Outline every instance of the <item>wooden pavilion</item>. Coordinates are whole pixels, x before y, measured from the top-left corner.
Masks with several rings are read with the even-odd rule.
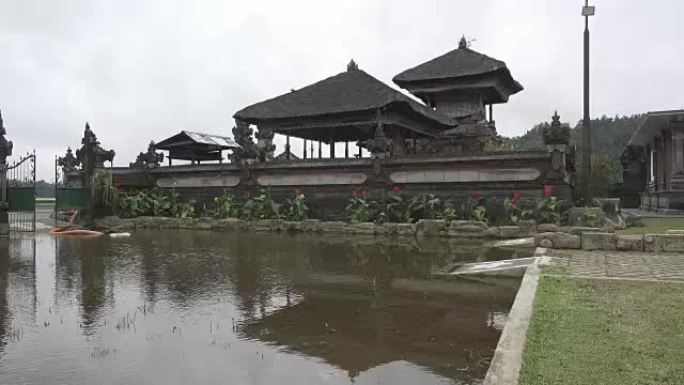
[[[169,151],[168,158],[170,167],[172,164],[172,159],[188,160],[198,164],[202,161],[217,161],[222,162],[224,150],[232,150],[241,147],[232,139],[227,137],[202,133],[186,131],[181,132],[166,139],[156,144],[156,149]]]
[[[380,124],[384,129],[383,134],[389,137],[395,152],[401,152],[407,139],[414,138],[435,138],[455,124],[449,117],[414,100],[359,69],[353,59],[349,64],[346,71],[303,88],[247,107],[235,113],[234,118],[239,122],[256,125],[258,130],[276,133],[288,136],[301,138],[305,140],[304,158],[306,158],[306,140],[322,142],[330,145],[330,157],[334,159],[334,142],[362,142],[374,138],[377,134],[375,128]],[[345,146],[345,157],[349,157],[348,146]]]

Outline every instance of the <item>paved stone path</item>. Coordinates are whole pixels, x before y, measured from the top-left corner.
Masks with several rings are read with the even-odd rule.
[[[573,276],[597,278],[628,279],[674,281],[684,282],[684,254],[666,253],[657,254],[642,252],[579,251],[568,251],[554,250],[549,253],[558,266],[565,268],[567,274]]]

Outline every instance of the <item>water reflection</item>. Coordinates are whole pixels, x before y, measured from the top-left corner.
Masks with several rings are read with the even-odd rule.
[[[483,249],[481,243],[415,242],[379,244],[371,239],[195,232],[136,232],[131,239],[56,239],[40,234],[30,250],[10,239],[0,252],[0,350],[0,382],[15,383],[21,379],[39,383],[153,383],[222,382],[264,384],[279,383],[284,378],[296,379],[298,383],[478,383],[483,376],[519,282],[508,280],[449,282],[433,279],[433,273],[456,261],[501,259],[529,252]],[[21,339],[16,338],[16,328],[23,328]]]

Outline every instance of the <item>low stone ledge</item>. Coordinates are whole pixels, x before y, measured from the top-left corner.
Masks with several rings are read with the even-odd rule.
[[[397,235],[402,236],[415,236],[416,234],[416,225],[411,223],[397,223]]]
[[[531,236],[537,233],[537,221],[532,219],[533,220],[519,220],[517,223],[520,229],[520,235],[523,236]]]
[[[397,223],[384,223],[378,227],[381,229],[377,229],[379,234],[380,233],[389,236],[393,236],[398,234],[398,228]]]
[[[308,232],[316,232],[320,230],[320,220],[316,219],[306,219],[301,221],[300,226],[301,231]]]
[[[560,249],[581,249],[581,240],[580,236],[559,232],[547,232],[536,234],[534,237],[536,246],[540,247]]]
[[[581,234],[581,245],[583,250],[617,250],[617,236],[612,233],[601,233],[585,232]]]
[[[617,235],[616,246],[617,250],[626,251],[644,251],[644,235]]]
[[[347,222],[335,221],[332,221],[328,222],[321,222],[320,225],[320,230],[325,233],[341,233],[345,232],[347,226]]]
[[[657,252],[661,251],[666,252],[684,252],[684,234],[646,234],[644,237],[644,250],[647,251]]]
[[[593,227],[583,227],[577,226],[575,227],[570,227],[567,231],[571,234],[578,235],[582,235],[582,234],[587,232],[596,233],[608,233],[612,231],[605,231],[604,229]]]
[[[521,228],[518,226],[499,226],[498,229],[498,237],[501,238],[507,239],[518,238],[522,235],[521,232]]]
[[[301,231],[301,222],[297,221],[283,221],[279,223],[280,228],[279,226],[280,231],[291,232],[297,232]]]
[[[263,220],[258,220],[253,223],[253,230],[259,232],[272,232],[279,231],[280,227],[280,220],[274,219],[261,219]]]
[[[537,231],[540,233],[552,233],[559,232],[559,226],[555,224],[549,223],[542,223],[537,226]]]
[[[451,237],[458,237],[481,238],[494,235],[492,236],[498,236],[498,229],[494,228],[488,235],[487,231],[490,229],[484,222],[474,221],[456,220],[451,222],[451,223],[447,230],[447,235]]]
[[[376,230],[376,225],[372,222],[361,222],[352,224],[346,226],[346,232],[353,234],[366,235],[374,235]]]
[[[434,220],[422,219],[417,222],[417,234],[422,236],[435,237],[440,236],[447,226],[447,222],[443,220]]]

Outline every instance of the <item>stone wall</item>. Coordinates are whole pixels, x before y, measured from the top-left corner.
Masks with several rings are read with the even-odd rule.
[[[471,196],[476,189],[484,197],[493,196],[508,197],[514,192],[537,196],[542,194],[543,185],[553,185],[554,194],[563,199],[571,199],[571,190],[567,179],[549,179],[551,167],[550,155],[546,152],[519,152],[515,153],[497,153],[474,156],[439,158],[404,157],[381,160],[368,158],[356,159],[320,159],[272,161],[250,165],[221,164],[160,167],[147,170],[126,169],[112,169],[114,184],[127,190],[156,187],[165,188],[174,188],[182,197],[195,200],[200,208],[205,204],[210,204],[216,196],[227,193],[240,197],[256,193],[263,188],[270,188],[274,200],[279,201],[292,197],[295,188],[302,189],[306,195],[311,217],[327,220],[342,220],[353,189],[368,189],[370,199],[384,201],[388,193],[397,187],[407,194],[414,195],[429,193],[444,199],[461,199]]]
[[[293,221],[270,220],[247,221],[234,218],[219,219],[211,218],[178,218],[156,217],[142,217],[123,219],[116,217],[107,217],[96,221],[96,227],[109,231],[125,231],[137,229],[169,229],[246,231],[269,232],[318,233],[331,233],[360,235],[412,237],[440,237],[490,239],[510,239],[533,236],[536,232],[537,227],[533,220],[522,226],[511,226],[489,227],[481,222],[471,221],[456,221],[448,222],[440,220],[420,220],[416,223],[392,223],[376,224],[371,222],[355,223],[350,223],[339,221],[322,221],[315,219],[309,219],[297,222]]]

